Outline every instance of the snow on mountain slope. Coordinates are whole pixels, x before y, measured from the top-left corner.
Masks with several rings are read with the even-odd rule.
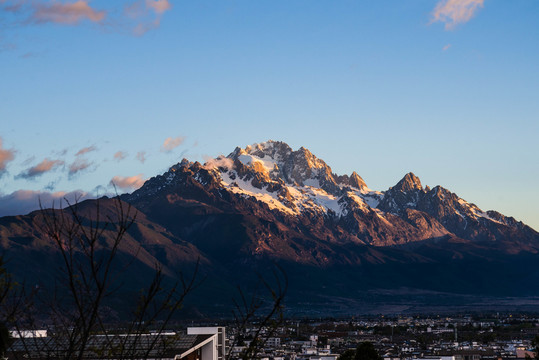
[[[507,225],[512,222],[497,212],[484,212],[475,205],[467,202],[440,186],[431,189],[423,187],[418,177],[411,173],[405,175],[403,179],[393,187],[384,192],[371,190],[357,173],[340,176],[336,175],[326,163],[312,154],[308,149],[303,148],[293,151],[285,142],[269,141],[235,149],[230,155],[210,160],[200,168],[209,172],[216,182],[223,188],[232,193],[264,203],[271,209],[292,216],[308,213],[337,217],[346,216],[350,211],[373,212],[383,218],[385,212],[401,216],[407,209],[421,210],[444,219],[449,217],[460,216],[466,228],[468,221],[476,221],[480,218],[494,223]],[[176,176],[175,171],[182,167],[191,166],[190,162],[185,160],[175,166],[166,175],[166,181],[159,188],[170,185]],[[197,173],[193,178],[202,185],[207,185],[208,177]],[[432,206],[433,198],[437,205]]]
[[[236,194],[253,197],[258,201],[266,203],[270,209],[277,210],[290,215],[297,215],[305,211],[339,217],[346,214],[348,210],[347,202],[343,201],[343,197],[347,197],[356,204],[358,209],[368,209],[376,206],[383,195],[379,192],[370,190],[359,176],[355,173],[343,180],[332,173],[331,168],[323,161],[315,157],[309,150],[302,148],[294,152],[285,143],[270,141],[249,146],[244,149],[238,148],[227,157],[234,161],[233,165],[222,169],[221,175],[223,187]]]
[[[231,154],[207,161],[204,165],[185,160],[171,167],[167,173],[149,179],[142,188],[124,198],[143,208],[160,198],[164,205],[180,201],[204,207],[200,211],[223,211],[262,216],[274,222],[275,216],[289,224],[316,224],[316,231],[319,238],[351,241],[379,245],[390,245],[448,236],[454,236],[470,240],[501,240],[510,242],[517,238],[525,244],[534,243],[537,233],[523,223],[494,211],[484,211],[441,186],[430,188],[422,185],[420,179],[412,173],[408,173],[394,186],[382,192],[369,189],[361,177],[354,171],[350,176],[334,174],[328,165],[305,148],[293,150],[284,142],[268,141],[243,148],[236,148]]]

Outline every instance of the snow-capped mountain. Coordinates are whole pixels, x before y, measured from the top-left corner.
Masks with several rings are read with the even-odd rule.
[[[317,158],[308,150],[304,148],[294,151],[285,143],[272,141],[248,146],[244,149],[238,147],[227,157],[219,157],[202,165],[185,160],[174,166],[162,177],[153,178],[140,190],[133,194],[132,199],[136,199],[146,194],[154,193],[160,189],[177,185],[179,181],[186,181],[178,174],[187,169],[193,171],[194,179],[204,186],[211,185],[246,198],[251,198],[282,214],[297,215],[307,213],[332,216],[344,216],[353,204],[359,208],[376,207],[383,193],[370,190],[360,176],[355,172],[350,175],[336,176],[324,161]]]
[[[157,263],[171,276],[200,260],[208,285],[194,303],[198,306],[204,302],[210,307],[227,302],[222,293],[231,294],[239,282],[248,287],[260,283],[256,273],[267,273],[272,263],[277,263],[286,273],[290,282],[289,304],[299,310],[312,309],[312,303],[305,304],[306,299],[318,302],[326,314],[331,305],[346,300],[344,311],[352,311],[360,300],[370,306],[374,302],[387,303],[388,297],[380,294],[375,301],[370,292],[383,289],[381,294],[404,288],[418,290],[419,297],[409,297],[413,312],[416,305],[440,301],[440,294],[474,294],[478,296],[539,296],[538,287],[527,285],[539,283],[539,233],[519,221],[494,211],[484,211],[441,186],[430,188],[422,185],[420,179],[410,172],[394,186],[384,191],[371,190],[358,174],[338,175],[323,161],[304,148],[294,150],[282,142],[270,141],[233,150],[228,156],[222,156],[202,164],[185,160],[173,166],[165,173],[151,178],[138,191],[121,196],[139,213],[127,234],[125,259],[140,245],[139,257],[125,282],[136,288],[138,279],[150,275]],[[9,268],[21,282],[29,275],[31,284],[54,278],[55,262],[61,261],[46,235],[41,232],[43,215],[38,211],[25,216],[0,218],[0,246],[10,257]],[[89,214],[98,201],[101,209],[114,214],[114,202],[109,199],[85,201],[80,208]],[[34,272],[28,272],[27,259],[32,261]]]
[[[142,208],[161,194],[167,194],[169,201],[171,197],[188,198],[209,203],[222,209],[233,208],[240,213],[256,209],[256,213],[266,219],[276,218],[283,222],[291,224],[317,223],[315,227],[322,230],[324,241],[329,240],[336,243],[351,242],[383,246],[399,244],[448,236],[472,240],[492,240],[520,242],[532,246],[537,239],[537,233],[522,223],[493,211],[485,212],[442,187],[424,188],[419,179],[413,173],[409,173],[393,187],[383,192],[371,190],[360,176],[355,172],[350,175],[338,175],[322,160],[303,147],[294,151],[284,142],[270,141],[236,149],[230,155],[218,157],[202,165],[185,160],[175,165],[166,173],[151,179],[140,189],[124,199]],[[315,239],[322,235],[306,229]]]
[[[233,160],[230,166],[220,168],[222,184],[226,189],[234,193],[249,197],[253,197],[259,201],[266,203],[269,208],[291,215],[297,215],[308,213],[331,216],[343,216],[351,209],[351,203],[362,209],[368,207],[366,200],[376,204],[381,194],[368,189],[362,178],[355,172],[350,176],[336,176],[325,162],[317,158],[308,150],[304,148],[294,151],[286,144],[281,142],[268,141],[264,143],[249,146],[244,149],[238,148],[225,159]]]

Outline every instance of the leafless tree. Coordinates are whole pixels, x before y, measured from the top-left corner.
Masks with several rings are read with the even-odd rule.
[[[23,331],[38,329],[40,319],[47,319],[50,330],[47,338],[19,338],[19,354],[25,358],[33,356],[46,359],[82,359],[89,356],[93,358],[140,359],[157,356],[155,349],[165,351],[166,343],[160,335],[183,304],[185,298],[196,286],[197,263],[194,273],[186,279],[179,273],[177,282],[171,283],[166,279],[160,266],[156,265],[153,277],[147,286],[142,289],[133,306],[131,318],[120,333],[111,331],[109,317],[111,312],[107,302],[120,288],[129,265],[119,261],[119,253],[125,245],[125,235],[136,219],[136,211],[117,197],[110,200],[97,200],[90,214],[83,213],[78,202],[68,203],[66,209],[42,209],[43,232],[58,251],[61,260],[59,275],[54,290],[45,294],[29,294],[22,288],[12,296],[11,307],[2,313],[9,325],[22,335]],[[101,201],[113,201],[113,210],[102,211]],[[6,291],[6,297],[8,287],[2,286],[0,296]]]
[[[260,288],[249,296],[238,286],[238,298],[234,300],[235,307],[233,311],[235,323],[235,339],[230,345],[228,357],[231,357],[233,348],[241,344],[249,331],[251,336],[248,343],[241,352],[236,357],[243,360],[255,359],[265,347],[268,339],[275,336],[280,328],[284,323],[284,301],[288,286],[288,280],[285,271],[279,266],[275,264],[272,273],[272,278],[268,280],[259,274],[259,284]]]
[[[0,314],[6,313],[7,306],[8,297],[14,285],[11,275],[7,272],[4,266],[4,261],[2,257],[0,257]],[[7,350],[11,343],[9,333],[6,325],[7,321],[7,317],[2,317],[0,320],[0,355],[3,356]]]
[[[123,323],[121,329],[111,327],[111,309],[109,301],[117,295],[131,264],[137,260],[138,251],[126,248],[126,235],[136,220],[136,211],[128,204],[116,197],[87,203],[68,203],[66,208],[41,209],[40,215],[41,231],[51,243],[59,256],[59,268],[54,289],[30,289],[22,284],[16,287],[0,263],[0,304],[2,308],[0,320],[21,335],[26,331],[42,329],[45,323],[49,331],[46,337],[20,337],[17,341],[18,348],[12,353],[15,358],[64,359],[137,359],[158,358],[167,352],[171,344],[161,335],[181,308],[185,299],[200,283],[197,277],[198,261],[191,275],[186,278],[179,273],[176,282],[171,283],[160,266],[156,265],[151,281],[139,291],[138,298],[134,299],[130,319]],[[239,289],[233,312],[238,333],[244,335],[249,328],[252,337],[250,342],[238,356],[242,359],[253,359],[262,351],[268,338],[275,336],[284,319],[284,299],[288,285],[287,277],[283,269],[276,265],[269,279],[259,276],[259,290],[249,295]],[[125,252],[131,253],[131,261],[125,262]],[[103,206],[105,201],[112,202],[113,206]]]

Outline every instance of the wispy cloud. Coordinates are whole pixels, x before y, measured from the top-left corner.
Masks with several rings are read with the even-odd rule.
[[[2,10],[12,13],[16,13],[20,12],[23,8],[23,6],[29,1],[25,0],[0,0],[0,5],[2,6]]]
[[[140,36],[151,30],[159,27],[161,22],[161,18],[164,13],[172,8],[172,3],[168,0],[146,0],[144,1],[140,0],[125,6],[124,12],[127,17],[134,20],[135,24],[132,31],[135,36]]]
[[[106,15],[106,12],[102,10],[100,11],[93,9],[86,0],[80,0],[70,3],[62,3],[54,1],[50,3],[33,3],[33,12],[31,15],[31,19],[39,23],[45,23],[50,22],[60,24],[70,25],[77,24],[84,20],[87,20],[98,23],[104,20]]]
[[[165,13],[172,9],[172,2],[168,0],[128,0],[107,2],[107,9],[95,7],[90,0],[0,0],[0,13],[9,13],[11,24],[7,24],[11,28],[15,29],[21,26],[48,24],[75,26],[87,24],[96,24],[122,32],[128,31],[131,35],[140,36],[151,30],[158,28]],[[0,47],[0,52],[16,48],[16,44],[1,42]],[[26,51],[22,57],[27,58],[36,55],[31,51]],[[123,7],[123,12],[118,10]]]
[[[171,3],[167,0],[147,0],[145,1],[147,8],[151,9],[157,14],[161,14],[171,9],[172,7]]]
[[[35,160],[35,156],[31,155],[33,156],[31,156],[22,162],[21,165],[26,166],[27,166],[34,162]]]
[[[186,137],[180,136],[175,138],[170,137],[166,138],[161,148],[161,151],[165,152],[169,152],[179,146],[184,142],[185,138]]]
[[[446,51],[450,49],[452,45],[450,44],[445,45],[442,49],[442,51]]]
[[[80,172],[88,168],[93,164],[87,161],[89,160],[78,158],[70,165],[69,164],[69,169],[68,173],[71,178]]]
[[[13,43],[8,42],[4,43],[2,38],[0,38],[0,53],[2,52],[13,51],[17,49],[17,45]]]
[[[68,25],[74,25],[86,20],[96,23],[102,22],[105,18],[107,14],[105,10],[97,10],[91,7],[88,0],[66,1],[62,1],[54,0],[50,1],[36,0],[0,0],[1,10],[15,14],[21,14],[27,18],[26,23],[52,23]]]
[[[46,158],[41,162],[34,166],[29,168],[23,172],[16,176],[16,178],[33,179],[53,170],[59,166],[63,165],[65,163],[60,160],[51,160]]]
[[[137,160],[141,162],[142,163],[144,163],[146,160],[146,152],[144,151],[140,151],[142,152],[138,152],[136,156]]]
[[[0,139],[0,178],[2,175],[6,170],[7,163],[8,163],[14,159],[15,155],[15,151],[11,149],[10,150],[6,149],[3,148],[3,144],[1,136]]]
[[[115,176],[111,179],[110,184],[116,187],[126,191],[139,189],[143,185],[146,180],[144,179],[142,174],[137,175],[129,177]]]
[[[441,22],[445,24],[445,30],[453,30],[458,24],[468,22],[475,14],[479,9],[483,7],[484,0],[443,0],[438,2],[432,14],[431,23],[436,22]]]
[[[19,57],[23,59],[27,59],[34,58],[39,56],[39,54],[35,52],[27,52],[23,54],[19,56]]]
[[[122,151],[119,151],[115,153],[113,157],[114,157],[115,160],[119,161],[123,160],[127,157],[127,153],[126,153]]]
[[[68,149],[64,149],[60,150],[56,150],[52,152],[54,154],[58,156],[64,156],[68,153]]]
[[[97,149],[93,144],[92,146],[86,147],[83,148],[78,151],[75,155],[76,156],[80,156],[93,151],[96,151]]]
[[[232,169],[234,164],[233,160],[229,158],[222,155],[220,155],[220,156],[216,158],[212,158],[208,156],[203,156],[206,162],[205,161],[204,168],[207,169],[212,169],[217,167],[220,168]]]
[[[64,199],[72,203],[94,197],[89,194],[89,193],[81,191],[65,192],[51,192],[43,191],[19,190],[10,194],[4,195],[0,195],[0,216],[23,215],[40,208],[40,201],[43,208],[56,207],[56,208],[67,205]]]

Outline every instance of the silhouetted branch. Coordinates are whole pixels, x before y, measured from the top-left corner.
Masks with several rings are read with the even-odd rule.
[[[256,322],[257,324],[252,334],[252,339],[242,352],[238,356],[239,359],[255,359],[265,346],[268,338],[275,336],[279,327],[284,323],[284,300],[288,285],[288,280],[286,274],[282,268],[275,263],[272,271],[273,279],[273,283],[271,283],[258,273],[260,283],[265,293],[255,292],[248,299],[242,289],[238,287],[238,293],[239,299],[234,299],[235,308],[233,311],[235,322],[236,335],[234,343],[230,347],[228,358],[232,355],[231,351],[235,346],[239,345],[240,339],[244,337],[249,326]]]
[[[145,359],[156,348],[164,350],[165,343],[159,337],[181,307],[186,297],[198,284],[196,280],[199,263],[197,262],[193,275],[186,279],[181,273],[173,284],[166,278],[160,265],[156,263],[154,275],[146,288],[141,289],[138,299],[134,299],[132,317],[121,334],[110,332],[109,325],[107,301],[121,286],[120,282],[126,268],[121,266],[120,253],[126,250],[125,238],[137,215],[133,208],[116,197],[111,200],[114,207],[103,210],[101,200],[95,200],[95,208],[82,207],[78,200],[71,204],[66,200],[68,206],[64,209],[41,209],[43,225],[42,231],[52,243],[59,254],[60,268],[54,288],[49,292],[44,291],[29,298],[23,288],[19,295],[19,302],[14,311],[22,316],[10,315],[13,319],[12,325],[21,336],[24,330],[38,330],[40,317],[47,319],[49,331],[47,338],[19,338],[22,350],[18,355],[24,357],[38,356],[43,359],[81,359],[89,357],[96,359],[113,357],[117,359]],[[133,254],[139,255],[140,245]],[[0,287],[0,301],[4,290]],[[0,265],[0,282],[2,274]],[[148,336],[151,331],[154,336]]]

